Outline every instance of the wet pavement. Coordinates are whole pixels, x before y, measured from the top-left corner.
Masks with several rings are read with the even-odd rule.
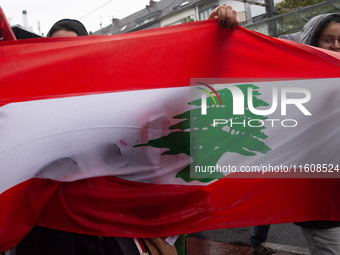
[[[246,227],[242,228],[220,229],[201,232],[190,234],[186,241],[187,255],[221,255],[219,254],[228,255],[255,255],[250,246],[250,235],[254,232],[254,227]],[[300,228],[292,223],[281,224],[272,225],[271,224],[266,244],[275,250],[277,255],[295,254],[304,255],[308,255],[308,247]]]
[[[253,251],[251,247],[225,243],[208,240],[201,239],[192,237],[188,237],[186,241],[186,255],[242,255],[257,255]],[[276,254],[278,255],[282,255],[303,254],[303,253],[288,252],[290,253],[278,251]]]

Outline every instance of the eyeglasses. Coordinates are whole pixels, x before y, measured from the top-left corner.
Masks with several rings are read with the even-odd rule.
[[[340,38],[336,39],[332,36],[327,36],[327,35],[319,39],[323,42],[323,43],[329,45],[333,45],[335,41],[338,41],[338,45],[340,42]]]

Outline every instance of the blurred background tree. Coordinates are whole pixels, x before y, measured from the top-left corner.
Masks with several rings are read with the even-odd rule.
[[[323,2],[325,2],[325,0],[284,0],[281,2],[276,4],[276,7],[278,7],[290,9],[294,9],[308,6]]]
[[[185,23],[194,22],[195,20],[190,16],[186,17],[181,19],[181,23]]]
[[[311,19],[311,18],[320,14],[320,8],[310,9],[308,11],[302,12],[297,13],[296,10],[301,8],[306,7],[327,1],[325,0],[284,0],[279,3],[275,3],[276,12],[280,14],[290,13],[284,16],[280,19],[276,21],[277,29],[277,34],[288,33],[292,33],[300,31],[306,22]]]

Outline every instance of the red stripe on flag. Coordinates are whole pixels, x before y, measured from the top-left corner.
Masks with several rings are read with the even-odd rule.
[[[214,229],[231,228],[268,224],[272,224],[313,220],[340,220],[340,179],[235,179],[225,178],[210,185],[202,186],[161,185],[131,182],[114,177],[99,177],[68,183],[61,183],[44,179],[32,179],[16,186],[0,195],[0,241],[0,250],[7,250],[16,245],[29,231],[36,224],[46,227],[79,233],[102,236],[139,237],[149,237],[170,236]]]
[[[60,183],[49,180],[37,179],[29,179],[29,180],[18,185],[0,194],[0,251],[8,250],[17,245],[28,233],[35,224],[39,218],[46,205],[49,201],[60,185]]]
[[[339,77],[340,62],[338,53],[325,53],[321,50],[297,43],[290,43],[253,32],[240,27],[233,30],[221,28],[215,20],[211,20],[158,29],[154,29],[116,36],[95,36],[72,38],[52,38],[34,39],[4,44],[0,48],[0,55],[1,83],[7,86],[1,86],[0,105],[15,101],[24,101],[36,99],[105,92],[189,86],[191,78],[264,78],[271,79],[284,78],[322,78]]]

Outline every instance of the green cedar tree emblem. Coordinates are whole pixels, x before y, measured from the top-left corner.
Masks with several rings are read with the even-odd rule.
[[[254,156],[258,153],[266,154],[272,149],[263,142],[267,137],[263,132],[264,128],[258,120],[264,120],[268,117],[253,114],[249,109],[245,108],[244,115],[233,115],[233,100],[232,93],[226,88],[217,91],[224,106],[216,107],[211,97],[207,98],[208,111],[206,116],[201,114],[201,98],[188,103],[197,107],[173,117],[182,121],[168,128],[174,131],[168,135],[148,141],[148,143],[136,145],[135,147],[144,146],[151,146],[157,148],[169,148],[161,155],[176,155],[182,153],[186,154],[191,157],[192,163],[177,173],[176,177],[188,182],[195,180],[203,182],[209,182],[213,180],[223,178],[223,174],[219,172],[212,173],[206,172],[195,173],[195,175],[190,175],[190,167],[192,170],[196,166],[215,166],[224,153],[237,153],[246,156]],[[256,97],[260,94],[257,86],[250,84],[236,85],[241,89],[245,97],[245,102],[247,102],[247,90],[250,86],[253,90],[253,107],[268,106],[269,104]],[[228,123],[214,127],[213,124],[214,119],[227,119]],[[253,118],[252,127],[247,125],[247,121]],[[245,121],[246,125],[236,124],[231,125],[231,123],[241,123]]]

